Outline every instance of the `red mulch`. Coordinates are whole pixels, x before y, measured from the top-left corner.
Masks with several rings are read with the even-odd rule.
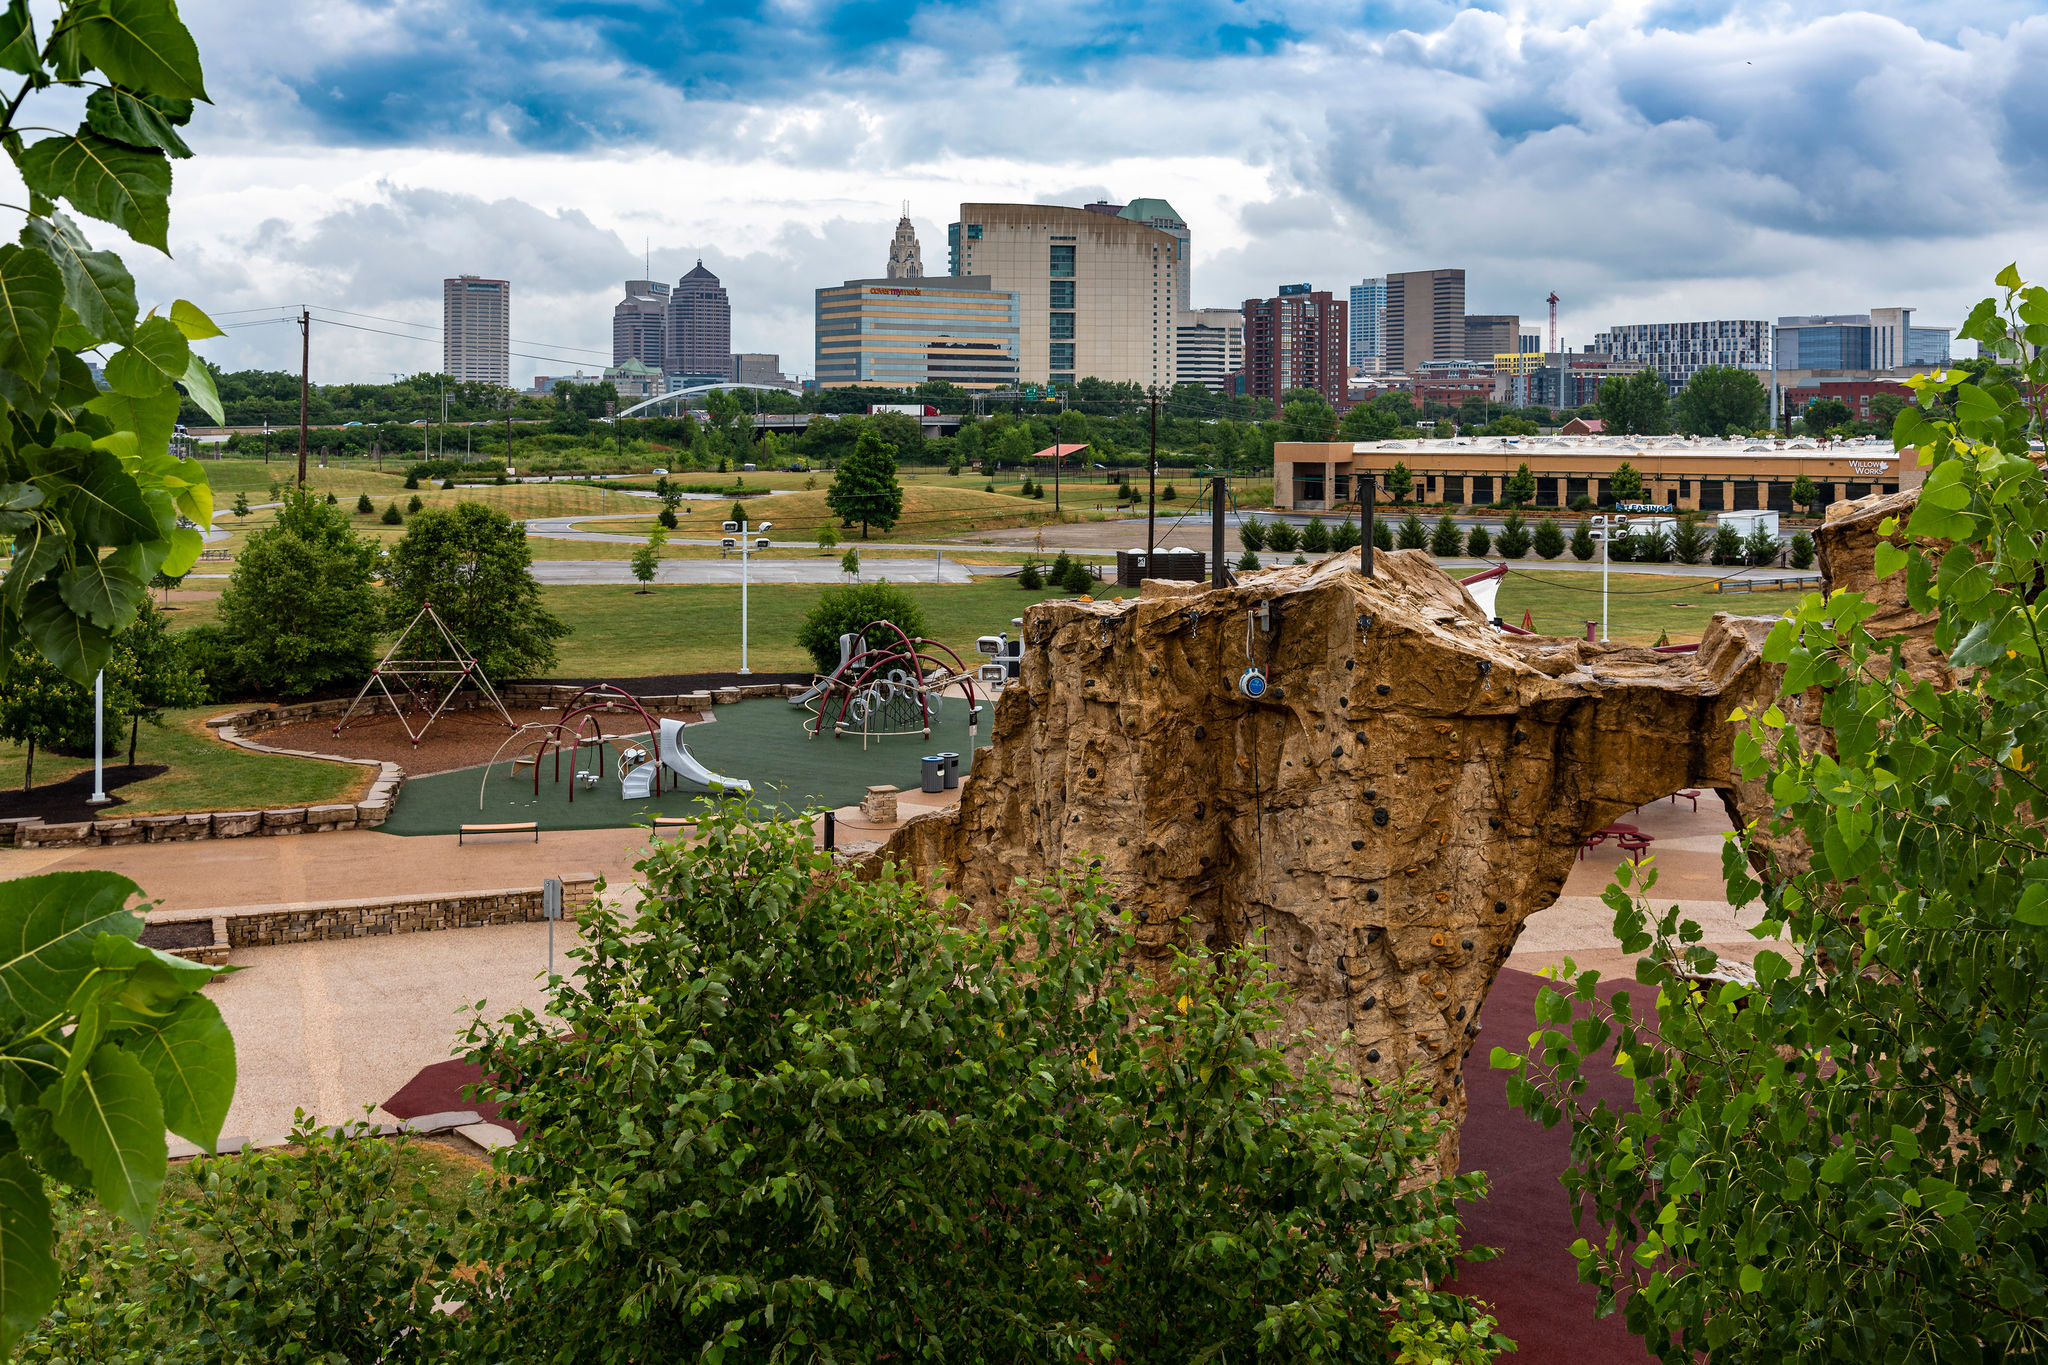
[[[397,715],[355,715],[338,735],[330,721],[301,722],[258,733],[253,742],[269,747],[398,763],[409,776],[421,776],[489,763],[502,747],[505,762],[540,733],[534,732],[511,747],[505,743],[514,734],[495,710],[484,708],[445,712],[427,730],[416,747]],[[644,732],[637,715],[628,709],[599,716],[605,736]],[[514,725],[558,720],[565,714],[559,710],[511,710]],[[699,712],[669,713],[691,724],[700,719]],[[421,722],[412,720],[415,731]]]

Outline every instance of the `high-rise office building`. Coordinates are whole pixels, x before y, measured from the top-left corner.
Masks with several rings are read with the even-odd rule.
[[[1167,233],[1175,238],[1177,245],[1175,277],[1178,307],[1184,309],[1192,307],[1191,276],[1191,234],[1187,225],[1170,203],[1160,199],[1140,198],[1122,207],[1117,216],[1130,221],[1139,222]]]
[[[885,274],[887,278],[921,278],[924,274],[921,257],[921,248],[908,213],[907,201],[891,244]]]
[[[855,280],[815,290],[815,377],[820,388],[866,385],[908,388],[930,381],[944,381],[965,389],[982,390],[1014,387],[1019,381],[1019,298],[1014,291],[994,289],[988,276],[945,276],[916,279],[890,278]]]
[[[1520,319],[1518,315],[1478,315],[1466,314],[1464,318],[1464,358],[1469,361],[1491,361],[1495,355],[1515,351],[1519,345]]]
[[[1282,286],[1273,299],[1247,299],[1243,305],[1245,393],[1268,398],[1278,405],[1287,389],[1310,388],[1321,392],[1334,408],[1347,405],[1348,304],[1326,290],[1318,291],[1305,284]]]
[[[704,268],[701,257],[695,267],[681,278],[669,295],[667,348],[664,366],[668,373],[731,379],[733,375],[730,300],[716,275]]]
[[[962,204],[959,220],[949,227],[949,267],[955,277],[987,276],[992,291],[1015,293],[1020,305],[1020,378],[1025,381],[1065,383],[1086,377],[1170,388],[1175,379],[1176,322],[1183,306],[1178,281],[1180,240],[1169,232],[1121,215],[1113,216],[1075,207],[1015,204]]]
[[[665,367],[669,286],[664,282],[649,280],[627,280],[625,284],[625,299],[614,307],[614,366],[623,365],[629,360],[639,361],[660,370]]]
[[[780,358],[778,353],[734,353],[734,378],[736,382],[770,385],[781,385],[786,381],[780,370]]]
[[[1214,392],[1224,391],[1228,377],[1244,366],[1244,329],[1242,313],[1225,309],[1181,310],[1177,319],[1175,364],[1176,382],[1200,384]]]
[[[1387,297],[1387,280],[1383,277],[1372,277],[1350,287],[1348,311],[1350,335],[1350,363],[1366,376],[1384,371],[1383,339]]]
[[[444,373],[457,380],[510,386],[509,281],[465,275],[444,280]]]
[[[1700,369],[1715,365],[1767,372],[1772,364],[1772,328],[1764,320],[1717,320],[1616,326],[1595,335],[1592,351],[1640,363],[1659,372],[1674,393],[1683,389]]]
[[[1465,271],[1461,268],[1396,273],[1386,276],[1386,309],[1383,336],[1384,370],[1403,374],[1428,361],[1465,359]]]
[[[1911,308],[1882,308],[1858,315],[1780,316],[1776,330],[1776,366],[1782,370],[1883,370],[1948,363],[1950,329],[1913,326]]]

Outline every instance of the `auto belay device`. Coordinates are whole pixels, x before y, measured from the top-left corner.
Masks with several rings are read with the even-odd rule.
[[[1256,667],[1248,667],[1237,680],[1237,689],[1248,698],[1256,701],[1265,695],[1268,685],[1267,679],[1262,670]]]

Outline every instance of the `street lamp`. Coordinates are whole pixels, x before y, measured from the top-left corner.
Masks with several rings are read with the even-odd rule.
[[[1602,620],[1601,639],[1603,643],[1609,640],[1608,619],[1609,615],[1608,604],[1609,544],[1614,537],[1627,534],[1628,518],[1623,515],[1594,515],[1590,520],[1593,528],[1590,534],[1602,544]]]
[[[770,542],[766,536],[758,534],[772,529],[772,522],[763,522],[750,533],[746,521],[728,520],[722,523],[722,530],[725,534],[720,547],[729,551],[736,548],[742,557],[742,659],[738,673],[743,676],[750,675],[748,664],[748,596],[750,556],[753,551],[769,549]]]

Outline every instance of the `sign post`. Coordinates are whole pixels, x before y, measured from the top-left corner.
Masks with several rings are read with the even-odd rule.
[[[554,974],[554,925],[563,915],[563,884],[560,879],[550,878],[544,880],[542,891],[543,897],[543,913],[548,925],[548,972],[551,978]]]

